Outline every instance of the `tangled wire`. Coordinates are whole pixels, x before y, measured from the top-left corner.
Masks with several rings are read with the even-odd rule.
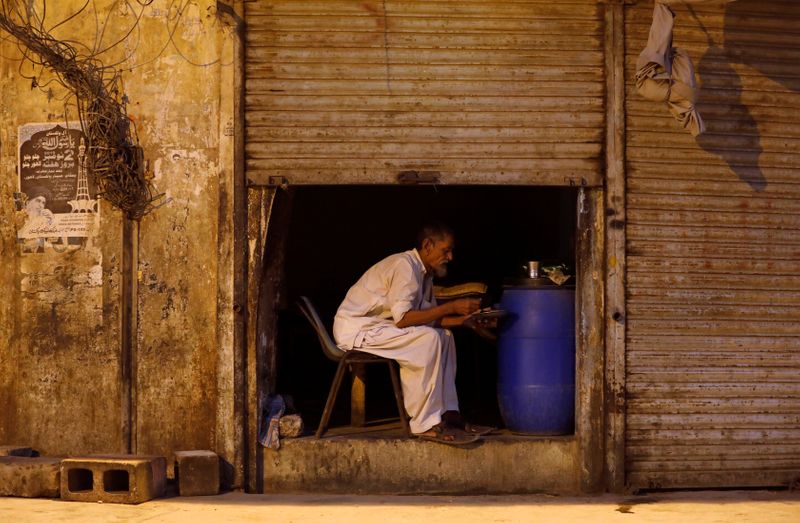
[[[45,28],[43,23],[32,23],[29,7],[20,7],[15,0],[3,0],[0,9],[0,28],[15,38],[24,48],[25,58],[50,69],[55,73],[57,81],[69,90],[76,97],[78,114],[82,130],[86,137],[89,166],[94,175],[98,189],[98,195],[123,211],[128,218],[137,220],[155,208],[155,202],[163,195],[155,195],[152,185],[145,176],[143,155],[123,105],[119,87],[121,80],[119,74],[111,67],[105,67],[94,55],[81,56],[73,44],[54,38]]]

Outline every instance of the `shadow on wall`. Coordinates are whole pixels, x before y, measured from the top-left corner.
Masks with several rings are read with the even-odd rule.
[[[728,61],[728,56],[724,49],[712,43],[697,66],[702,82],[702,92],[714,92],[714,102],[703,101],[702,94],[697,106],[706,123],[706,132],[696,137],[697,144],[706,151],[720,157],[734,171],[741,181],[746,182],[755,191],[763,191],[767,185],[765,177],[759,165],[759,159],[763,149],[761,145],[758,126],[748,108],[741,100],[742,86],[741,79]]]
[[[703,83],[702,90],[715,92],[715,103],[709,103],[701,98],[698,103],[700,114],[706,116],[707,132],[697,137],[697,144],[705,150],[722,158],[742,181],[758,192],[766,189],[767,181],[759,165],[759,158],[763,151],[758,126],[748,108],[742,101],[742,80],[730,64],[744,64],[757,70],[772,80],[794,91],[800,91],[800,77],[787,75],[787,68],[797,68],[792,60],[781,61],[770,56],[776,51],[777,45],[765,45],[759,41],[758,31],[763,30],[758,15],[763,12],[769,16],[769,32],[773,38],[777,35],[796,31],[795,26],[800,16],[800,2],[765,2],[761,0],[739,0],[726,6],[724,22],[724,43],[716,42],[709,36],[709,48],[699,63],[698,72]],[[689,7],[696,21],[700,22],[693,10]]]
[[[725,49],[732,63],[745,64],[759,71],[772,80],[793,91],[800,92],[800,77],[798,73],[796,57],[797,49],[790,47],[788,43],[780,47],[761,43],[761,36],[753,33],[760,30],[769,34],[766,39],[774,39],[790,33],[797,33],[800,22],[800,3],[795,0],[738,0],[728,5],[725,14]],[[766,28],[753,18],[755,13],[764,13],[770,17],[770,27]],[[788,57],[779,56],[788,50]]]

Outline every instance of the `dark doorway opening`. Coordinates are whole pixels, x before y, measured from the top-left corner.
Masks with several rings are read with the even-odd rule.
[[[277,313],[276,392],[291,395],[308,428],[313,430],[318,424],[336,365],[325,358],[313,332],[294,304],[299,296],[306,295],[314,301],[325,323],[330,327],[336,310],[349,287],[374,263],[391,254],[412,248],[418,228],[427,220],[440,219],[451,225],[456,233],[455,260],[450,264],[447,279],[437,280],[436,285],[452,285],[474,281],[486,283],[489,287],[488,302],[495,303],[499,300],[504,279],[522,276],[524,261],[531,260],[575,266],[576,223],[578,191],[574,188],[495,186],[429,186],[415,187],[377,186],[309,186],[289,188],[293,193],[286,237],[281,306]],[[468,330],[455,330],[458,358],[457,384],[462,412],[476,422],[502,426],[496,399],[496,347]],[[382,367],[367,375],[367,420],[397,416],[390,382]],[[349,400],[345,391],[337,402],[331,425],[349,423]]]

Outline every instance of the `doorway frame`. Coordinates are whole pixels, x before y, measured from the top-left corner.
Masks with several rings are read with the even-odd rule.
[[[577,455],[573,458],[578,468],[580,491],[587,493],[601,492],[604,487],[605,410],[604,405],[605,349],[604,307],[605,285],[605,189],[585,186],[578,189],[576,236],[576,420],[574,437],[577,442]],[[270,391],[278,371],[276,364],[276,311],[281,299],[279,289],[282,276],[288,228],[288,218],[291,211],[291,193],[285,185],[251,185],[247,189],[247,241],[249,249],[247,276],[247,302],[246,390],[247,401],[246,426],[246,491],[263,493],[263,450],[257,442],[259,397]]]

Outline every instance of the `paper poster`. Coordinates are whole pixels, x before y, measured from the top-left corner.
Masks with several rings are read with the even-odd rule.
[[[27,124],[19,127],[19,155],[18,159],[19,191],[17,195],[17,208],[23,213],[22,222],[18,229],[18,240],[30,249],[41,249],[47,243],[69,244],[71,238],[84,238],[92,234],[96,226],[98,206],[94,179],[88,168],[86,141],[78,123],[63,123]]]

